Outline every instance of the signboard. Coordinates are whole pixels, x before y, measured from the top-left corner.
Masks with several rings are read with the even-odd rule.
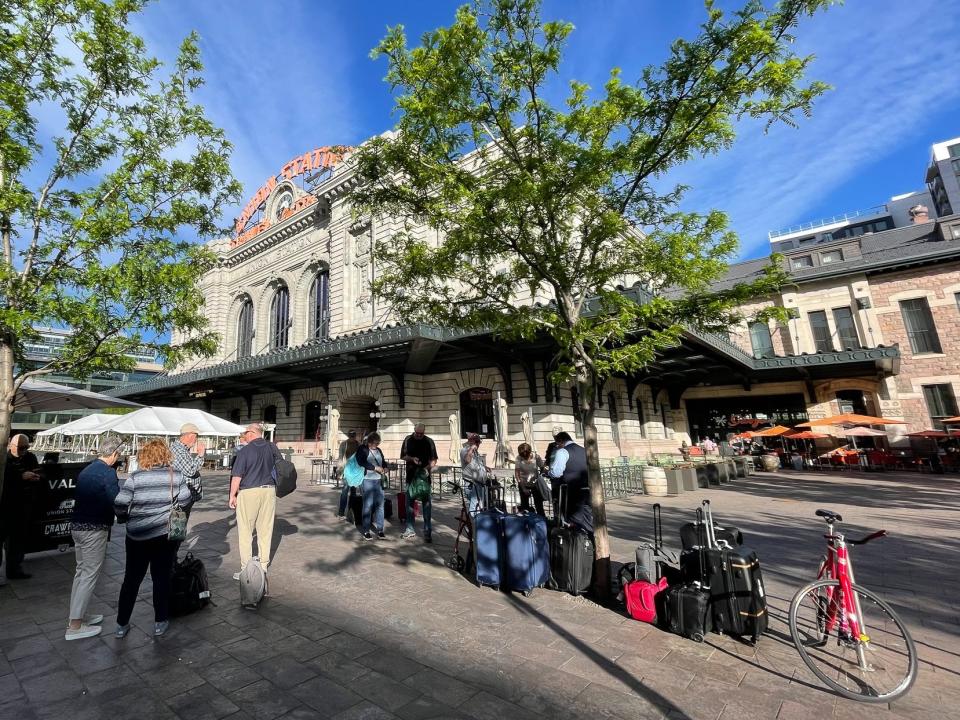
[[[41,464],[36,471],[41,477],[41,481],[29,484],[34,496],[30,504],[31,514],[24,544],[25,553],[41,552],[73,544],[70,529],[71,518],[73,510],[77,475],[90,463],[65,463],[63,464]]]
[[[235,222],[234,239],[231,244],[235,246],[244,243],[264,230],[270,223],[269,218],[259,223],[252,222],[255,215],[264,208],[267,200],[280,182],[288,180],[310,173],[316,174],[330,172],[342,159],[342,154],[331,147],[325,146],[300,155],[287,162],[276,175],[267,179],[250,199]],[[281,220],[311,204],[317,202],[314,196],[305,196],[296,203],[284,208],[277,220]]]

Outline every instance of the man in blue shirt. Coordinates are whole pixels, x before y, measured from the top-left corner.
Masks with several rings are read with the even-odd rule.
[[[263,426],[259,423],[251,423],[240,436],[247,443],[238,452],[233,466],[230,486],[229,507],[236,510],[241,566],[241,572],[252,557],[253,531],[256,530],[259,559],[265,571],[270,562],[271,543],[274,526],[276,501],[275,463],[273,446],[263,438]],[[239,572],[233,576],[238,580],[240,576]]]

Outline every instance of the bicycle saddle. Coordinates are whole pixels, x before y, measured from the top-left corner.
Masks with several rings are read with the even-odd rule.
[[[824,509],[819,509],[815,511],[815,515],[824,518],[831,523],[835,521],[842,521],[842,517],[841,515],[830,510]]]

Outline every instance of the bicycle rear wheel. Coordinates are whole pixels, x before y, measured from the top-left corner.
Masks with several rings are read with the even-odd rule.
[[[791,601],[789,616],[790,634],[804,663],[825,684],[843,697],[868,703],[888,703],[905,694],[915,681],[918,670],[916,649],[913,640],[900,618],[890,606],[870,591],[856,585],[852,586],[861,607],[861,630],[866,640],[850,637],[842,613],[839,580],[829,579],[814,582],[799,590]],[[827,620],[833,613],[837,618],[835,625],[827,632]]]

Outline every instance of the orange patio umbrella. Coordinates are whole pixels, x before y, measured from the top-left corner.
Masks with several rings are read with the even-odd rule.
[[[812,431],[803,431],[801,432],[783,436],[787,439],[796,440],[805,440],[826,439],[832,437],[829,435]]]
[[[948,418],[942,421],[943,423],[947,424],[951,424],[960,423],[960,416],[955,416],[957,417]]]
[[[932,429],[926,429],[928,430],[917,431],[906,435],[907,437],[926,438],[944,438],[949,437],[947,433],[943,431]]]
[[[791,431],[791,428],[781,425],[778,425],[753,433],[753,437],[774,437],[779,436]]]
[[[834,425],[838,426],[847,425],[876,425],[899,424],[906,424],[906,421],[890,419],[853,413],[843,414],[815,420],[813,420],[798,424],[798,427],[810,427],[826,425]]]

